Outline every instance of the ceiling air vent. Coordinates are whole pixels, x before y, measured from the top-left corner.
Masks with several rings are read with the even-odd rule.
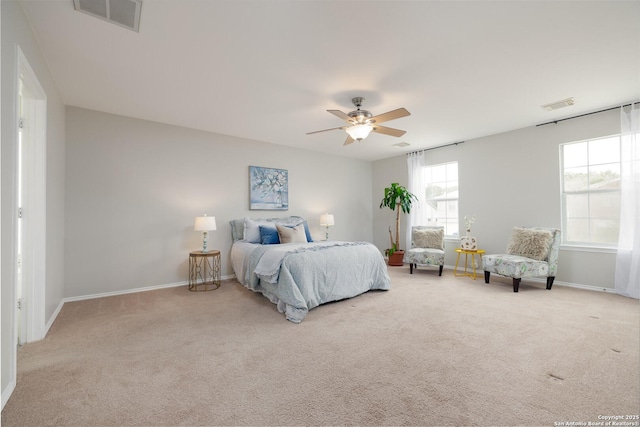
[[[562,108],[574,105],[574,99],[572,98],[568,98],[566,99],[548,104],[542,106],[543,109],[547,111],[551,111]]]
[[[139,26],[142,0],[73,0],[74,6],[77,11],[83,12],[93,16],[132,30],[139,32]]]
[[[399,148],[401,148],[406,147],[410,145],[409,143],[405,142],[400,142],[392,145]]]

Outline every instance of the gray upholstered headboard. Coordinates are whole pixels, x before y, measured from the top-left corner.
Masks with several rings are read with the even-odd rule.
[[[277,224],[294,226],[304,222],[304,218],[297,216],[290,216],[286,217],[261,219],[263,218],[250,218],[256,221],[263,221],[277,223]],[[235,242],[244,239],[244,226],[245,218],[240,219],[235,219],[230,221],[232,238],[233,242]]]

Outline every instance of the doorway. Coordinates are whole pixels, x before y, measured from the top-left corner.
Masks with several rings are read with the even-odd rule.
[[[17,51],[17,80],[16,112],[18,113],[16,185],[17,218],[16,223],[16,309],[16,345],[38,340],[44,338],[45,328],[46,230],[46,94],[23,53],[18,46]]]
[[[17,199],[18,213],[16,223],[16,260],[17,264],[16,271],[16,286],[17,310],[17,341],[18,347],[22,346],[26,341],[26,302],[24,298],[23,279],[23,272],[22,265],[24,232],[22,218],[23,196],[24,186],[23,182],[24,176],[23,140],[24,116],[22,99],[24,90],[23,78],[19,77],[18,82],[18,126],[17,157]]]

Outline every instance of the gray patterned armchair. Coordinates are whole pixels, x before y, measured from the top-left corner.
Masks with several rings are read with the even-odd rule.
[[[405,251],[403,259],[403,263],[409,263],[410,267],[410,273],[413,274],[414,267],[417,268],[417,265],[426,265],[439,266],[439,276],[442,275],[445,254],[444,249],[444,227],[440,226],[413,226],[412,229],[411,249]]]
[[[513,291],[518,293],[521,278],[542,276],[547,278],[546,290],[550,290],[553,284],[557,270],[559,248],[560,244],[560,230],[551,228],[541,228],[537,227],[529,228],[514,227],[506,254],[486,255],[482,257],[485,274],[485,283],[489,283],[491,272],[513,278]]]

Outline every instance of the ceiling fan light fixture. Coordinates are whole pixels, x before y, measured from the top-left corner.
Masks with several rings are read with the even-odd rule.
[[[360,141],[366,138],[370,133],[373,129],[373,126],[366,124],[360,124],[349,127],[345,130],[349,135],[349,136],[355,140]]]
[[[373,132],[396,137],[400,137],[404,135],[406,131],[379,125],[381,123],[411,115],[405,108],[400,108],[381,114],[374,116],[369,111],[360,109],[362,102],[364,98],[359,97],[351,99],[357,109],[347,114],[339,110],[326,110],[345,122],[348,126],[344,126],[312,132],[308,132],[307,135],[328,131],[340,129],[346,131],[349,135],[343,145],[348,145],[356,141],[361,141],[366,138]]]

